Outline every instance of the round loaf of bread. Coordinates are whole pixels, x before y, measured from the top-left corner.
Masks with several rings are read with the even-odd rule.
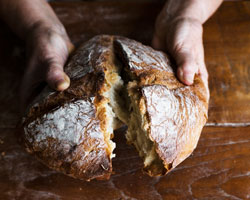
[[[140,43],[123,37],[102,35],[95,37],[81,45],[73,54],[65,67],[65,71],[71,79],[71,84],[69,88],[62,92],[53,91],[47,87],[42,91],[30,105],[24,118],[24,139],[27,151],[34,155],[47,166],[70,176],[84,180],[99,179],[108,179],[112,171],[112,164],[111,159],[115,156],[113,152],[116,144],[112,141],[114,129],[118,127],[121,121],[129,127],[126,135],[127,141],[135,146],[144,161],[144,169],[150,176],[163,175],[176,166],[191,154],[196,146],[202,129],[207,119],[208,100],[209,94],[201,79],[197,76],[192,86],[186,86],[179,82],[175,76],[174,68],[166,54],[155,50]]]

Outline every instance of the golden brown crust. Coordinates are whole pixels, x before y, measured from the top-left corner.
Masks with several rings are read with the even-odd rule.
[[[106,99],[100,94],[107,89],[105,82],[105,73],[108,69],[110,59],[112,52],[112,37],[106,36],[98,36],[79,47],[65,67],[65,71],[69,76],[71,80],[71,84],[69,88],[62,92],[51,91],[48,87],[36,98],[28,112],[24,122],[25,133],[24,137],[28,151],[34,154],[40,160],[48,166],[69,175],[80,179],[89,180],[94,178],[105,179],[109,178],[112,170],[111,157],[112,150],[109,143],[110,135],[104,134],[106,121],[105,112],[103,109],[98,110]],[[70,133],[61,130],[59,121],[63,118],[66,119],[62,122],[64,129],[68,128]],[[72,142],[72,137],[78,138]],[[74,129],[74,132],[69,130]]]
[[[132,79],[138,80],[139,87],[140,86],[156,84],[166,85],[168,88],[172,89],[184,86],[181,82],[177,80],[174,73],[173,64],[171,64],[169,57],[164,53],[160,51],[157,51],[148,46],[146,46],[138,42],[120,36],[115,38],[114,44],[115,46],[116,52],[126,66],[127,67],[127,71]]]
[[[116,101],[115,96],[111,97],[110,91],[114,92],[123,82],[119,80],[119,72],[124,80],[131,98],[130,101],[137,110],[131,118],[136,121],[130,131],[135,131],[133,127],[138,129],[138,123],[142,124],[141,130],[136,130],[137,136],[145,133],[147,138],[140,138],[142,144],[149,141],[144,150],[138,149],[144,157],[148,156],[144,168],[150,176],[164,175],[190,155],[196,146],[202,129],[207,119],[208,99],[208,93],[200,78],[196,77],[193,86],[186,86],[179,82],[175,76],[173,68],[167,55],[130,39],[114,36],[97,36],[80,46],[66,66],[65,71],[71,79],[71,86],[63,92],[54,92],[47,87],[34,101],[28,111],[24,123],[26,149],[48,166],[73,177],[85,180],[109,178],[112,171],[111,157],[114,146],[110,139],[113,133],[108,130],[113,122],[110,118],[114,109],[118,118],[120,110],[115,110],[117,104],[110,101]],[[121,59],[124,66],[120,73],[120,66],[117,56]],[[107,104],[111,105],[112,109],[108,111]],[[134,142],[135,146],[140,149],[140,145]],[[126,119],[120,119],[126,122],[130,122]],[[145,155],[146,151],[151,156]],[[128,142],[133,142],[133,139]]]
[[[49,167],[62,172],[68,175],[79,178],[79,179],[88,180],[95,178],[101,178],[105,177],[109,178],[110,173],[112,168],[109,156],[106,151],[106,145],[100,128],[100,124],[98,120],[96,120],[94,108],[88,104],[83,104],[83,107],[79,108],[77,115],[74,118],[74,114],[69,115],[71,122],[70,128],[74,126],[83,130],[77,134],[77,129],[73,133],[74,139],[68,138],[72,135],[62,132],[64,131],[58,131],[59,135],[53,134],[46,137],[45,130],[47,126],[43,125],[43,130],[39,132],[37,123],[29,124],[26,129],[26,144],[28,151],[36,155],[36,157]],[[41,117],[38,122],[45,125],[45,121],[52,120],[48,115],[45,117]],[[57,122],[50,122],[49,126],[54,126],[49,130],[59,128]],[[67,108],[66,103],[62,108],[67,112],[71,112]],[[79,102],[70,102],[71,107]],[[53,117],[60,121],[61,115],[58,119],[55,114]],[[53,114],[52,110],[49,114]],[[39,134],[43,134],[43,136],[39,136]],[[53,111],[57,113],[57,110]]]
[[[191,154],[197,144],[201,131],[207,120],[208,100],[209,96],[202,80],[196,76],[193,86],[186,86],[178,81],[174,73],[173,66],[170,62],[168,56],[162,52],[156,51],[150,47],[145,46],[138,42],[121,37],[117,37],[115,43],[116,50],[126,66],[132,80],[137,80],[136,84],[129,87],[132,91],[132,95],[137,92],[142,93],[136,103],[140,110],[142,116],[146,106],[146,119],[149,125],[148,136],[155,146],[155,150],[162,161],[163,165],[157,159],[148,166],[145,166],[145,170],[152,176],[163,175],[176,166]]]

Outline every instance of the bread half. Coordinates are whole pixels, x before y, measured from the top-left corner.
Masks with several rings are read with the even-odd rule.
[[[117,74],[118,67],[114,66],[113,38],[106,36],[98,36],[87,42],[78,48],[65,67],[65,71],[69,76],[71,80],[71,87],[62,92],[55,92],[46,87],[42,93],[36,98],[29,109],[24,121],[24,137],[27,150],[35,155],[41,161],[49,167],[79,179],[90,180],[95,178],[100,179],[108,179],[112,171],[112,165],[111,160],[114,156],[113,151],[115,147],[115,143],[111,140],[115,123],[114,118],[115,114],[112,109],[111,104],[112,93],[124,83]]]

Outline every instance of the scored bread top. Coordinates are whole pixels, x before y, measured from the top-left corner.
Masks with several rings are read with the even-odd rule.
[[[168,88],[172,89],[184,86],[176,77],[174,71],[174,65],[170,61],[169,57],[164,53],[160,51],[157,51],[150,47],[142,44],[133,40],[118,36],[114,42],[116,51],[119,56],[123,61],[127,68],[127,72],[132,76],[132,79],[139,79],[138,84],[142,85],[153,84],[157,84],[164,85],[168,86]]]
[[[109,69],[112,56],[113,37],[105,36],[98,36],[85,43],[76,50],[65,67],[65,71],[69,76],[71,80],[71,84],[69,88],[62,92],[57,92],[46,87],[41,93],[33,102],[27,112],[24,122],[24,133],[25,143],[28,151],[36,155],[37,158],[50,167],[66,174],[80,179],[89,180],[94,178],[103,179],[108,179],[112,171],[111,156],[113,149],[110,139],[110,135],[105,135],[106,123],[106,117],[99,117],[107,114],[103,110],[97,111],[106,99],[100,94],[107,89],[105,83],[105,74]]]
[[[127,68],[127,70],[131,75],[132,79],[136,80],[136,84],[131,84],[134,90],[141,93],[140,98],[137,103],[142,115],[146,115],[148,131],[148,136],[155,146],[155,149],[163,164],[167,170],[163,169],[159,164],[148,166],[146,170],[151,176],[162,175],[166,173],[177,165],[190,155],[196,147],[201,131],[207,120],[207,115],[209,95],[208,91],[200,77],[195,76],[194,85],[188,86],[181,83],[175,76],[173,68],[176,67],[170,61],[168,56],[164,53],[155,50],[138,42],[122,37],[117,37],[115,43],[115,47]]]
[[[111,159],[114,145],[110,139],[111,133],[107,134],[107,128],[111,125],[107,110],[104,105],[108,102],[106,95],[110,95],[109,90],[118,83],[118,71],[125,80],[128,90],[132,89],[139,98],[136,103],[140,111],[140,115],[145,118],[147,129],[147,137],[154,145],[154,149],[162,164],[157,163],[144,167],[151,176],[163,175],[176,166],[192,153],[197,144],[202,129],[207,119],[207,114],[209,94],[202,80],[196,75],[193,86],[184,86],[175,76],[174,66],[167,55],[133,40],[118,36],[108,36],[102,35],[93,38],[85,43],[76,50],[65,67],[65,71],[71,79],[71,86],[63,92],[56,92],[46,87],[42,93],[34,100],[29,108],[24,121],[24,132],[25,143],[28,151],[35,154],[42,162],[52,168],[74,177],[85,180],[90,180],[94,178],[103,179],[108,179],[112,171]],[[116,57],[120,58],[124,66],[122,67]],[[130,120],[122,120],[126,122]]]

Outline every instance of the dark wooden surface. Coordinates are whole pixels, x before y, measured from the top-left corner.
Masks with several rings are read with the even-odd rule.
[[[206,62],[210,76],[210,84],[211,98],[209,112],[209,127],[204,128],[197,148],[191,156],[165,177],[151,178],[141,172],[142,162],[133,147],[126,145],[123,131],[116,132],[114,140],[117,144],[116,152],[117,156],[113,161],[114,173],[109,181],[100,181],[84,182],[70,178],[49,169],[27,154],[20,145],[18,137],[20,133],[16,126],[18,119],[18,89],[25,64],[25,56],[22,42],[20,41],[2,24],[0,30],[0,180],[0,199],[42,199],[74,199],[78,200],[113,199],[157,200],[164,199],[212,199],[225,200],[250,199],[250,125],[250,97],[250,2],[226,2],[210,20],[204,25],[204,42],[206,58]],[[61,20],[65,25],[70,36],[76,45],[88,39],[97,34],[115,34],[124,35],[149,44],[152,36],[155,18],[161,7],[159,3],[127,3],[89,2],[87,3],[54,3],[53,6]]]
[[[209,122],[226,123],[246,123],[250,122],[250,67],[250,6],[249,2],[226,2],[219,10],[206,24],[204,30],[204,42],[207,67],[210,75],[210,83],[211,97],[209,115]]]

